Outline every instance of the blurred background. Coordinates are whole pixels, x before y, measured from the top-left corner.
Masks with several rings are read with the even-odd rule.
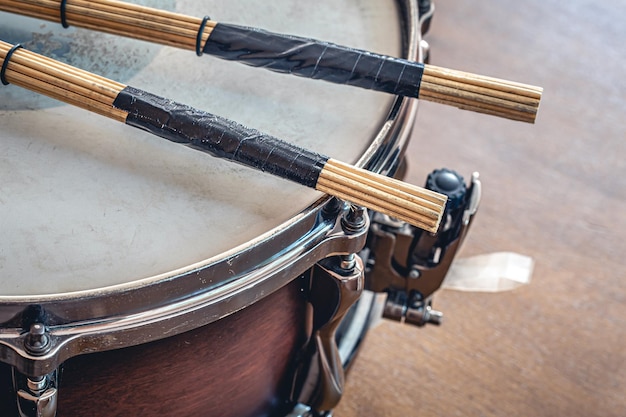
[[[458,0],[438,1],[430,32],[425,37],[431,47],[431,64],[542,86],[544,94],[535,126],[422,102],[408,153],[409,165],[408,181],[420,184],[431,169],[442,167],[454,168],[468,180],[473,170],[481,173],[484,200],[460,256],[464,257],[510,250],[534,258],[535,266],[531,284],[505,293],[472,293],[444,290],[435,295],[433,307],[445,313],[443,325],[418,328],[385,321],[371,331],[347,380],[347,392],[335,416],[626,416],[626,157],[626,48],[626,2],[578,0],[564,2],[552,0],[470,2]]]

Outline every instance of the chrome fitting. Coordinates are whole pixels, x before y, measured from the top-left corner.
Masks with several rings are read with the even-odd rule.
[[[14,368],[13,373],[13,378],[19,417],[56,417],[58,391],[57,387],[58,373],[56,370],[46,375],[34,377],[28,377],[18,373]]]
[[[24,346],[27,352],[35,356],[42,356],[49,352],[52,346],[51,339],[45,327],[42,323],[33,323],[30,327],[29,333],[27,335],[24,340]]]

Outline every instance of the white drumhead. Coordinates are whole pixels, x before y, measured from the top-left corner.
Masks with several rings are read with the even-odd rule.
[[[32,296],[68,293],[118,286],[143,284],[164,277],[253,243],[295,217],[321,195],[317,192],[169,142],[133,128],[35,95],[12,85],[0,88],[0,227],[0,296]],[[384,94],[278,74],[206,56],[198,58],[194,53],[72,28],[65,30],[58,24],[0,13],[0,38],[38,48],[41,52],[125,83],[235,120],[305,147],[347,162],[356,162],[377,132],[389,109],[392,98]],[[275,31],[310,37],[399,56],[401,39],[398,7],[393,0],[358,0],[301,2],[282,0],[269,2],[216,0],[212,1],[143,1],[142,3],[200,17],[209,14],[213,20],[260,27]]]

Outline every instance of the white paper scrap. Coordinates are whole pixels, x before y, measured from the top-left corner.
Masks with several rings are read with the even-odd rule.
[[[534,264],[533,259],[527,256],[510,252],[500,252],[466,258],[458,258],[454,260],[443,283],[442,288],[466,291],[485,292],[497,292],[515,289],[530,282]]]

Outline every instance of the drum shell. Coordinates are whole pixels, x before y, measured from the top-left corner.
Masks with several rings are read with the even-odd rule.
[[[307,340],[306,307],[303,288],[306,278],[300,277],[271,295],[248,307],[209,325],[168,338],[138,346],[78,356],[65,362],[60,370],[58,417],[88,416],[175,415],[180,417],[205,415],[234,416],[261,416],[283,412],[290,394],[296,354]],[[0,410],[13,410],[7,415],[17,415],[15,408],[15,395],[12,391],[10,367],[0,363]]]

